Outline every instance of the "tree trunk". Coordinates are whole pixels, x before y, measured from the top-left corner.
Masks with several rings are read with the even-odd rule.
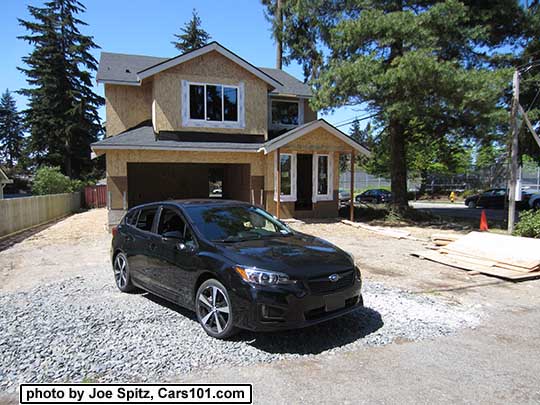
[[[404,127],[397,119],[391,118],[389,123],[390,141],[391,165],[391,185],[393,196],[393,207],[401,212],[408,208],[407,187],[407,171]]]
[[[283,29],[283,16],[281,0],[276,0],[277,4],[276,5],[276,18],[278,22],[278,28],[276,38],[276,68],[282,70],[282,53],[283,55],[282,47],[283,37],[282,33]]]

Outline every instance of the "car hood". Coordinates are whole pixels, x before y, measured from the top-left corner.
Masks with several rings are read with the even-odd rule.
[[[326,241],[311,236],[297,233],[286,236],[233,243],[221,244],[217,246],[225,256],[236,264],[284,273],[295,279],[303,279],[328,275],[339,272],[350,270],[355,266],[349,255],[337,247]]]

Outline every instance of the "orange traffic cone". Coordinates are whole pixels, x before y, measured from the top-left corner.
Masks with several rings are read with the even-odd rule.
[[[488,227],[487,219],[486,215],[485,210],[482,210],[481,214],[480,225],[480,231],[487,231],[489,230]]]

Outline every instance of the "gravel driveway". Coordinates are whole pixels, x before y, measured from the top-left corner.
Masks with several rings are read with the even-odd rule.
[[[71,251],[55,259],[55,266],[34,269],[30,274],[53,271],[60,276],[58,281],[37,283],[33,287],[28,279],[17,289],[4,290],[0,295],[0,391],[13,392],[20,382],[112,381],[162,381],[183,373],[225,365],[243,365],[308,356],[328,356],[336,353],[397,342],[411,341],[451,334],[462,328],[476,327],[482,314],[475,306],[459,305],[437,296],[412,293],[378,282],[367,280],[364,285],[365,308],[345,317],[306,329],[288,332],[261,334],[244,332],[230,341],[219,341],[208,337],[197,324],[193,314],[148,294],[122,294],[115,288],[107,256],[108,246],[95,247],[96,241],[106,242],[108,237],[98,225],[89,230],[88,225],[80,228],[82,235],[71,244]],[[29,243],[39,258],[39,243],[42,251],[52,250],[50,239],[54,240],[55,226],[61,230],[72,221],[81,221],[90,217],[101,218],[95,210],[72,217],[23,242],[0,253],[0,265],[13,256],[11,250],[28,251]],[[18,267],[11,265],[7,279],[10,285],[18,285]],[[91,233],[86,247],[84,233]],[[55,277],[48,274],[41,277],[44,281]],[[62,246],[63,242],[57,240],[56,244]],[[96,258],[97,248],[101,252]]]

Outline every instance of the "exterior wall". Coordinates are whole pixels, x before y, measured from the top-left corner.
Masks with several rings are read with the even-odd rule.
[[[145,121],[151,119],[152,91],[152,80],[147,80],[140,86],[133,86],[105,84],[106,114],[106,133],[107,137],[116,135]]]
[[[111,204],[109,208],[113,210],[125,210],[127,202],[124,199],[124,191],[127,195],[127,163],[211,163],[218,164],[222,163],[249,164],[251,176],[263,176],[265,168],[263,155],[259,153],[240,152],[236,153],[220,152],[196,152],[174,151],[162,151],[112,150],[107,152],[106,156],[107,172],[107,182],[108,190],[111,194]]]
[[[80,209],[81,205],[81,196],[78,192],[76,193],[58,194],[1,200],[0,205],[0,237],[42,224],[50,221],[70,214]]]
[[[309,103],[309,99],[305,99],[303,100],[304,106],[304,123],[306,123],[314,121],[318,119],[317,114],[317,112],[312,109]]]
[[[217,52],[211,52],[160,73],[154,76],[154,82],[153,97],[156,102],[156,126],[158,131],[194,131],[228,133],[267,134],[267,100],[268,88],[267,84]],[[241,129],[207,128],[201,127],[182,127],[181,118],[182,105],[181,94],[181,80],[197,82],[236,85],[243,81],[245,96],[244,104],[245,110],[245,128]]]
[[[281,149],[281,153],[288,153],[292,152],[303,153],[317,153],[321,154],[328,153],[333,155],[333,200],[329,201],[319,201],[313,204],[313,209],[309,216],[321,218],[326,217],[337,217],[339,206],[339,159],[340,153],[350,153],[351,147],[322,128],[318,128],[313,131],[291,142]],[[274,164],[276,151],[266,154],[265,181],[266,209],[273,214],[276,215],[276,203],[274,200]],[[280,218],[287,218],[295,217],[296,213],[294,207],[294,202],[281,202],[280,207]],[[306,216],[304,212],[302,216]]]

